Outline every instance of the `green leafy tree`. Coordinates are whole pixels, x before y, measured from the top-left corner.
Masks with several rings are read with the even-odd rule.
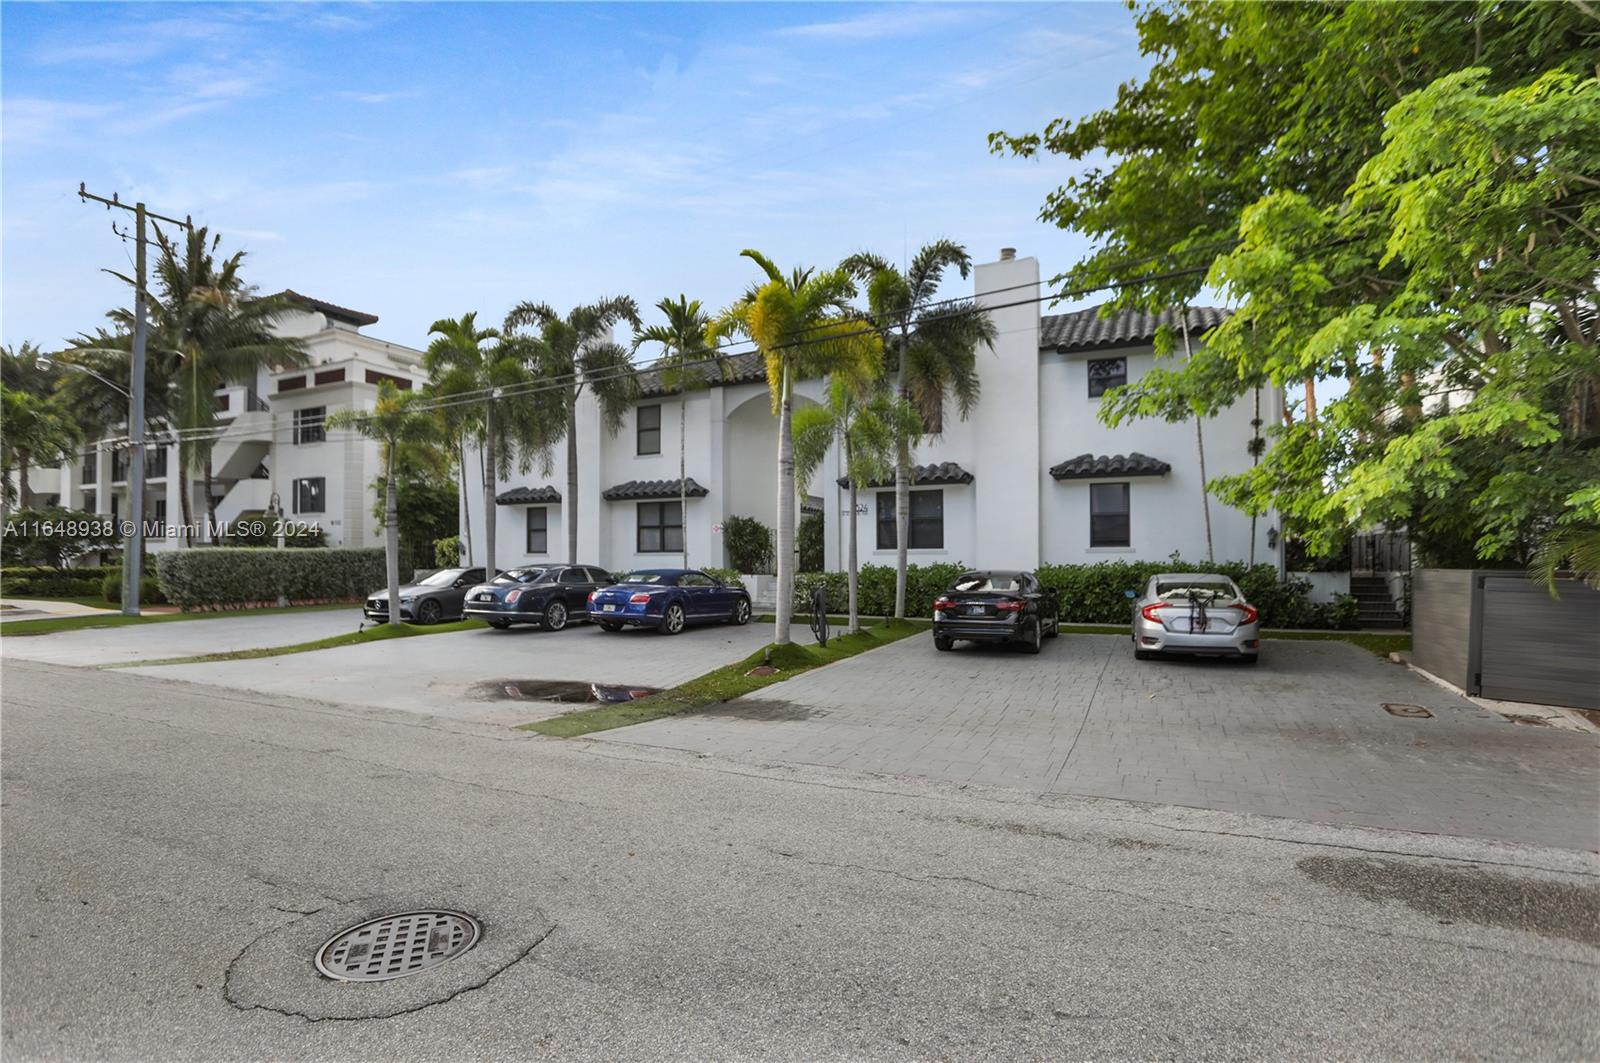
[[[851,305],[857,289],[850,274],[842,269],[821,272],[796,268],[787,276],[761,252],[747,249],[740,253],[759,265],[765,277],[718,316],[707,333],[707,345],[714,347],[727,335],[739,333],[753,341],[764,357],[774,412],[778,417],[776,566],[777,576],[775,643],[789,645],[795,574],[795,527],[797,497],[793,427],[793,387],[797,380],[833,375],[862,390],[881,373],[883,345],[878,332],[867,326]]]
[[[397,466],[403,453],[434,445],[438,442],[439,423],[427,410],[418,408],[425,398],[416,392],[400,392],[392,382],[384,381],[379,386],[377,399],[372,411],[340,410],[329,416],[328,422],[331,427],[353,429],[363,436],[378,442],[384,469],[384,520],[389,624],[398,626],[401,622],[399,602],[399,531]]]
[[[429,328],[433,338],[423,357],[432,394],[454,412],[447,422],[453,429],[474,435],[482,462],[483,520],[484,551],[482,560],[489,580],[499,571],[496,562],[496,484],[516,467],[526,468],[530,453],[541,445],[548,427],[548,415],[541,417],[540,395],[531,392],[536,380],[529,366],[529,344],[504,338],[497,330],[477,328],[475,311],[456,319],[441,319]]]
[[[638,330],[640,322],[636,303],[630,297],[617,297],[575,307],[563,317],[546,303],[522,302],[506,317],[505,328],[511,335],[530,328],[537,331],[526,337],[533,373],[552,394],[560,396],[561,426],[566,439],[567,487],[563,515],[568,544],[568,564],[577,562],[577,520],[578,478],[576,429],[578,396],[587,387],[597,399],[602,428],[613,436],[622,426],[638,387],[628,349],[612,339],[613,328],[624,322]]]
[[[806,489],[834,446],[840,448],[848,487],[846,518],[848,522],[847,577],[849,632],[860,631],[859,606],[858,489],[893,476],[900,439],[918,435],[922,422],[916,410],[882,387],[861,388],[841,374],[830,380],[826,405],[802,408],[794,414],[795,475],[799,484]]]
[[[840,266],[865,284],[870,315],[880,333],[887,360],[892,368],[894,393],[920,415],[920,419],[895,418],[896,577],[895,617],[904,619],[912,468],[915,449],[925,432],[941,432],[947,404],[953,402],[961,419],[965,420],[979,399],[980,387],[976,360],[979,346],[992,347],[996,334],[992,321],[971,300],[935,301],[945,271],[955,269],[964,280],[970,274],[970,257],[965,248],[945,239],[921,247],[904,272],[876,254],[861,253],[848,257]]]
[[[1331,553],[1351,528],[1403,523],[1428,564],[1527,564],[1543,535],[1562,526],[1576,493],[1597,482],[1596,275],[1600,227],[1600,106],[1593,62],[1600,24],[1586,5],[1496,3],[1261,5],[1188,2],[1140,6],[1137,25],[1151,73],[1119,90],[1116,105],[1077,121],[1059,119],[1038,135],[991,137],[993,148],[1027,155],[1047,151],[1093,162],[1046,200],[1042,217],[1092,238],[1098,246],[1065,277],[1073,287],[1119,284],[1121,306],[1184,305],[1204,284],[1226,292],[1239,310],[1186,362],[1157,368],[1112,395],[1100,408],[1104,421],[1215,412],[1258,388],[1342,378],[1345,394],[1273,431],[1275,444],[1251,471],[1211,482],[1214,494],[1255,514],[1274,507],[1318,552]]]
[[[676,301],[663,298],[656,305],[666,319],[664,323],[645,327],[636,333],[633,342],[634,351],[646,343],[658,344],[662,350],[654,368],[665,387],[679,393],[680,513],[685,524],[682,562],[684,569],[689,567],[687,524],[686,428],[686,399],[689,390],[706,386],[712,373],[719,369],[726,363],[712,357],[705,344],[705,335],[712,322],[699,300],[691,301],[681,294]]]
[[[30,478],[30,467],[59,463],[72,453],[80,438],[76,426],[63,412],[53,395],[41,396],[0,383],[0,467],[3,471],[4,503],[8,506],[14,501],[26,510],[33,506]],[[14,470],[17,475],[14,500],[11,474]]]

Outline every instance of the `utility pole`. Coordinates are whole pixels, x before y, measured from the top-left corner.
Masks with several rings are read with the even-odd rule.
[[[145,384],[147,325],[147,219],[152,218],[192,231],[192,221],[186,217],[183,221],[150,212],[142,201],[130,206],[120,201],[116,193],[109,199],[87,192],[85,183],[81,182],[78,192],[81,201],[103,203],[108,211],[113,208],[134,212],[136,221],[135,329],[130,369],[130,397],[129,434],[131,445],[129,478],[131,532],[127,535],[123,563],[122,615],[140,616],[140,588],[142,553],[144,538],[145,422]],[[113,221],[113,230],[119,237],[128,238]]]

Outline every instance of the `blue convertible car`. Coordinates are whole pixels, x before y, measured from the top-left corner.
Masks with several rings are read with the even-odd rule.
[[[748,592],[740,585],[728,585],[699,570],[673,569],[651,569],[630,571],[615,585],[594,592],[588,599],[588,617],[607,631],[619,631],[625,626],[654,627],[666,634],[676,634],[692,623],[714,622],[749,623],[751,616],[751,602]]]

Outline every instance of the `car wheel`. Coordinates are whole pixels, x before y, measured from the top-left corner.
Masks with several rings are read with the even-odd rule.
[[[681,603],[673,602],[666,607],[659,629],[663,634],[672,635],[680,633],[684,628],[687,619]]]
[[[934,643],[936,650],[944,652],[953,650],[954,640],[950,638],[941,636],[934,636]]]
[[[497,630],[507,630],[512,626],[510,621],[500,620],[489,620],[488,622],[491,627]]]
[[[1053,638],[1060,636],[1060,623],[1059,612],[1052,617],[1050,622],[1048,631],[1045,633],[1046,637]]]
[[[431,625],[436,624],[440,621],[442,612],[441,606],[437,601],[430,599],[421,603],[417,612],[418,622],[424,625]]]
[[[741,598],[735,607],[732,618],[732,623],[736,625],[745,625],[749,623],[751,618],[751,606],[749,600]]]
[[[1038,654],[1041,650],[1042,637],[1040,620],[1035,619],[1029,626],[1022,643],[1023,652],[1030,654]]]
[[[607,632],[617,632],[621,630],[623,625],[619,623],[606,621],[599,621],[600,627]]]
[[[547,607],[543,615],[542,625],[548,631],[559,631],[565,628],[568,622],[568,614],[566,606],[560,601],[553,601]]]

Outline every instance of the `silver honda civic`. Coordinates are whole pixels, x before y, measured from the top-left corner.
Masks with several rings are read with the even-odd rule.
[[[1133,592],[1132,635],[1136,658],[1143,660],[1166,654],[1234,657],[1252,664],[1257,661],[1260,648],[1259,612],[1247,602],[1242,591],[1230,578],[1219,574],[1189,573],[1157,574],[1150,579],[1142,595]]]

